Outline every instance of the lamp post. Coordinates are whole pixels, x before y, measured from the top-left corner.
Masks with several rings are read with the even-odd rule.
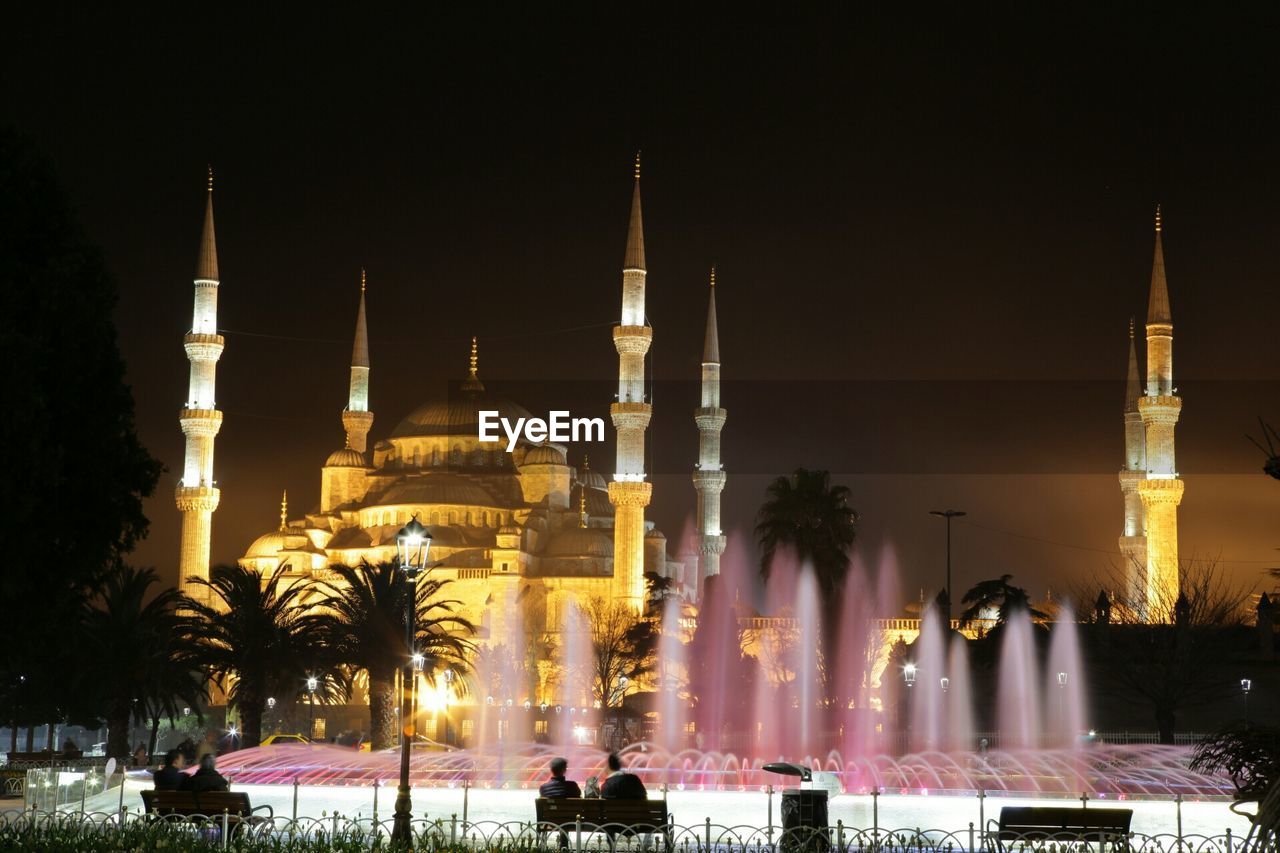
[[[266,701],[266,705],[268,710],[268,715],[270,718],[274,718],[274,710],[276,706],[276,701],[274,697],[268,697]]]
[[[1072,736],[1076,734],[1068,730],[1068,721],[1065,714],[1065,693],[1068,680],[1068,674],[1064,671],[1057,673],[1056,678],[1059,689],[1059,706],[1058,711],[1059,719],[1059,723],[1062,728],[1064,737],[1070,746]]]
[[[1245,729],[1249,728],[1249,696],[1252,686],[1252,681],[1248,678],[1242,678],[1240,684],[1244,700],[1244,715]]]
[[[947,608],[946,619],[946,628],[950,629],[952,597],[951,545],[951,522],[953,518],[966,516],[967,512],[951,509],[930,511],[930,515],[946,519],[946,583],[945,588]]]
[[[455,673],[451,668],[444,670],[443,675],[445,682],[445,689],[441,705],[444,722],[443,731],[443,742],[447,747],[450,743],[450,728],[449,705],[449,698]]]
[[[427,567],[427,558],[432,540],[429,530],[415,516],[397,533],[397,556],[399,569],[404,572],[408,585],[406,599],[406,643],[409,654],[405,658],[403,680],[406,685],[413,676],[413,665],[417,578]],[[411,819],[412,802],[409,781],[411,738],[404,737],[401,746],[400,777],[394,812],[392,843],[408,846],[412,840]],[[405,726],[412,712],[410,695],[402,693],[401,702],[402,706],[401,723]]]
[[[911,695],[917,676],[917,668],[916,664],[909,662],[903,667],[903,677],[908,689],[906,697],[904,697],[904,707],[906,719],[906,742],[905,746],[906,752],[910,752],[911,748],[911,735],[912,731],[911,718]]]
[[[306,681],[306,685],[308,693],[309,721],[309,726],[307,736],[308,743],[314,739],[314,715],[315,693],[318,687],[318,679],[314,676],[309,676]]]

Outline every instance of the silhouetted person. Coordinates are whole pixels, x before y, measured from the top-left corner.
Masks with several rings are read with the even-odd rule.
[[[607,763],[610,773],[601,787],[601,797],[607,799],[647,799],[647,792],[643,783],[637,775],[623,770],[621,762],[616,753],[612,753],[608,756]]]
[[[180,750],[172,749],[165,753],[163,766],[153,774],[155,791],[177,791],[187,775],[181,772],[185,764],[184,756]]]
[[[562,757],[556,757],[550,763],[551,778],[540,786],[539,796],[545,798],[581,798],[581,792],[579,786],[575,781],[566,779],[565,774],[567,770],[567,760]]]
[[[134,751],[132,755],[132,766],[136,768],[146,767],[148,764],[148,755],[145,745],[139,744]]]
[[[199,768],[195,773],[188,776],[181,781],[179,790],[197,793],[212,791],[229,791],[229,782],[216,771],[215,758],[211,755],[206,755],[201,758]]]

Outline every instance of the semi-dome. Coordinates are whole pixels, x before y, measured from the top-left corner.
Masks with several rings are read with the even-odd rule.
[[[613,557],[613,539],[610,534],[598,528],[574,528],[557,534],[551,539],[546,548],[546,556],[553,557],[587,556],[594,557]]]
[[[443,504],[492,507],[503,505],[493,495],[470,479],[443,473],[435,473],[395,484],[376,501],[377,505],[430,504]]]
[[[564,465],[566,461],[564,452],[554,445],[543,444],[534,447],[524,456],[523,464],[527,465],[538,464]]]
[[[513,401],[478,393],[457,394],[444,401],[430,401],[416,408],[397,425],[391,434],[392,438],[420,436],[463,435],[474,437],[478,434],[479,411],[497,411],[499,417],[513,422],[520,418],[532,418],[531,412]]]
[[[579,479],[583,484],[594,489],[607,490],[607,484],[604,477],[596,471],[591,469],[587,469],[580,472]]]
[[[363,454],[349,447],[344,447],[330,454],[325,464],[325,467],[366,467],[366,462]]]

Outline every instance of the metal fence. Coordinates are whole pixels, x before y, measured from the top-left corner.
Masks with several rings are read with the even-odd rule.
[[[634,851],[661,853],[988,853],[1280,853],[1274,838],[1263,843],[1233,835],[1229,828],[1221,835],[1062,833],[1052,837],[999,833],[996,821],[954,829],[852,827],[838,821],[830,827],[790,829],[716,825],[709,818],[699,825],[640,826],[619,824],[589,825],[580,820],[559,826],[529,822],[466,822],[455,817],[445,820],[413,819],[414,849],[438,851],[566,851],[596,853]],[[392,829],[392,820],[332,815],[318,817],[278,818],[267,814],[246,821],[229,814],[185,817],[158,817],[135,813],[54,812],[31,809],[0,812],[0,833],[60,833],[64,838],[121,833],[169,838],[180,848],[199,844],[230,849],[234,842],[337,844],[371,849],[384,847]]]

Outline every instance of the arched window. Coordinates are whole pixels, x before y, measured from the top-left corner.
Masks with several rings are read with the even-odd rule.
[[[431,450],[431,465],[434,467],[438,467],[441,463],[441,456],[439,448],[436,447]]]

